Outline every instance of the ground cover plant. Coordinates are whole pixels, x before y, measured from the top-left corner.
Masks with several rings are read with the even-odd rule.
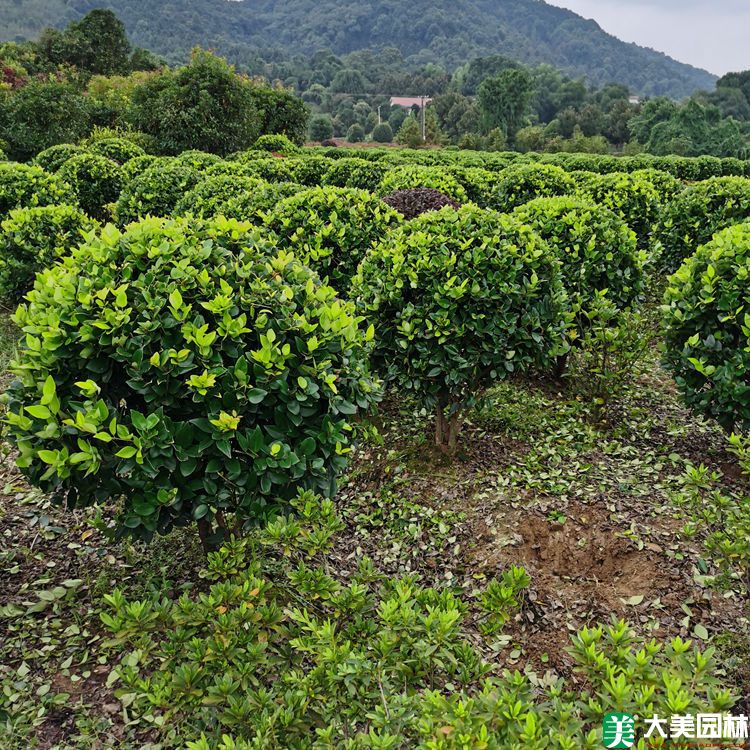
[[[143,154],[154,142],[123,130],[103,129],[76,145],[42,151],[35,165],[0,164],[0,279],[5,297],[0,302],[0,451],[0,747],[16,750],[311,748],[540,749],[601,748],[606,713],[637,714],[635,748],[650,747],[640,716],[706,713],[748,714],[750,687],[749,573],[750,469],[747,409],[747,225],[715,175],[742,172],[745,163],[665,157],[471,152],[447,149],[307,148],[277,136],[243,142],[227,159],[194,145],[175,156]],[[685,235],[686,260],[671,278],[658,261],[664,240],[657,227],[694,190],[710,236]],[[83,166],[111,163],[122,181],[118,196],[105,195],[103,174]],[[501,188],[511,215],[487,208]]]

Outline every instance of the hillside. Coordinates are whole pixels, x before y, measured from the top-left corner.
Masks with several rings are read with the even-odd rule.
[[[178,3],[137,0],[33,0],[21,4],[15,0],[0,0],[0,37],[7,39],[32,37],[45,25],[61,26],[101,4],[112,8],[124,21],[134,43],[166,56],[171,61],[181,60],[194,45],[211,47],[242,64],[261,56],[267,59],[309,53],[326,47],[341,55],[364,48],[397,47],[411,64],[437,63],[450,69],[476,57],[500,53],[528,64],[548,63],[573,76],[585,76],[592,83],[600,85],[612,81],[624,82],[639,94],[681,97],[700,89],[712,89],[716,78],[707,72],[676,61],[661,53],[624,42],[606,33],[594,22],[539,0],[387,0],[375,4],[357,0],[342,5],[334,0],[241,0],[188,0]]]

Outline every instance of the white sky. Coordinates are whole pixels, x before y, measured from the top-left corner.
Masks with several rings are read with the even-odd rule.
[[[587,18],[593,18],[604,30],[625,41],[632,42],[664,52],[676,59],[721,75],[727,72],[750,69],[750,0],[546,0],[551,4],[567,8]]]

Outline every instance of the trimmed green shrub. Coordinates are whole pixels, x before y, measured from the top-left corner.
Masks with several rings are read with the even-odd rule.
[[[516,209],[514,215],[522,222],[531,226],[546,242],[561,262],[562,276],[574,318],[571,336],[574,341],[583,335],[588,326],[589,314],[599,302],[598,294],[606,290],[606,297],[619,311],[629,308],[639,299],[645,288],[644,267],[647,257],[643,251],[638,251],[636,235],[619,217],[609,210],[576,197],[566,196],[553,198],[539,198]]]
[[[52,146],[38,153],[33,159],[32,164],[40,167],[50,173],[56,172],[68,159],[85,151],[85,149],[81,146],[66,143]]]
[[[684,260],[694,253],[697,248],[709,241],[716,232],[734,224],[741,223],[750,218],[750,180],[742,177],[715,178],[690,186],[665,207],[655,233],[660,253],[658,260],[661,268],[670,273],[676,270]]]
[[[10,162],[0,164],[0,220],[6,216],[14,208],[50,205],[64,203],[76,203],[69,185],[62,180],[56,175],[49,174],[40,167]]]
[[[689,257],[670,279],[665,295],[664,316],[665,362],[674,375],[679,390],[687,405],[697,412],[715,418],[724,429],[750,429],[750,224],[742,224],[721,231]]]
[[[54,205],[39,207],[14,209],[0,224],[0,296],[17,302],[31,287],[35,274],[66,254],[83,239],[83,234],[97,228],[97,223],[84,214],[79,208],[66,205]]]
[[[564,170],[557,166],[546,164],[514,164],[502,170],[498,176],[488,204],[499,211],[506,212],[537,198],[544,197],[552,197],[575,193],[575,182]]]
[[[244,192],[228,199],[222,206],[222,212],[225,216],[262,225],[266,220],[268,214],[283,200],[307,189],[306,187],[298,184],[285,182],[286,183],[261,183],[261,189],[250,192]]]
[[[499,176],[498,173],[477,167],[447,166],[445,171],[458,179],[466,191],[468,200],[482,207],[487,207],[491,205],[493,192]]]
[[[121,172],[123,181],[123,185],[126,185],[138,176],[154,165],[162,163],[169,163],[170,159],[167,157],[159,157],[147,154],[133,158],[123,164],[121,168]]]
[[[399,190],[424,187],[435,189],[461,203],[467,202],[466,191],[457,179],[440,168],[417,165],[403,165],[389,170],[385,173],[377,189],[379,195],[384,196]]]
[[[278,157],[270,157],[258,159],[250,157],[245,152],[236,159],[242,166],[241,173],[244,175],[257,177],[268,182],[285,182],[293,180],[292,169],[287,162],[287,159]]]
[[[122,165],[134,158],[145,155],[145,150],[132,141],[122,138],[116,138],[114,137],[95,140],[86,148],[90,153],[97,154],[105,157]]]
[[[545,368],[563,348],[567,302],[557,259],[543,240],[532,229],[513,218],[467,204],[457,211],[451,208],[426,213],[387,235],[383,242],[365,256],[351,290],[378,332],[373,361],[384,377],[402,391],[414,393],[427,407],[436,409],[436,444],[443,450],[452,451],[466,410],[481,392],[494,382],[534,367]]]
[[[390,230],[401,222],[401,216],[375,196],[365,191],[347,188],[320,187],[302,191],[282,201],[271,210],[266,220],[266,226],[278,236],[280,244],[291,251],[322,276],[327,276],[334,287],[342,292],[347,290],[358,264],[366,252]]]
[[[343,158],[333,161],[329,161],[329,168],[321,179],[321,184],[329,186],[339,187],[360,188],[374,193],[387,170],[386,166],[380,163],[357,158]]]
[[[664,171],[651,168],[643,169],[634,170],[629,173],[634,177],[644,179],[648,181],[657,188],[660,195],[660,201],[662,206],[672,200],[685,189],[685,184],[670,174]]]
[[[323,177],[330,168],[332,161],[324,157],[316,156],[306,155],[299,158],[288,159],[286,163],[290,170],[291,174],[291,179],[295,182],[309,187],[322,185],[323,181]]]
[[[203,170],[203,177],[222,176],[255,177],[261,179],[252,168],[249,163],[244,163],[237,161],[232,161],[226,160],[215,163]]]
[[[662,209],[661,193],[650,181],[639,176],[625,173],[612,173],[596,176],[583,185],[578,184],[580,194],[613,211],[622,218],[636,234],[640,249],[649,249],[651,242],[651,236]]]
[[[122,225],[149,215],[166,217],[172,214],[177,204],[185,194],[197,184],[201,177],[199,172],[172,159],[157,162],[125,186],[115,206],[114,212],[117,222]]]
[[[382,122],[375,126],[372,132],[372,140],[377,143],[388,144],[393,142],[394,136],[391,126],[388,122]]]
[[[183,152],[175,157],[175,161],[180,164],[187,166],[198,171],[204,171],[216,164],[223,162],[223,160],[220,156],[195,149],[191,149]]]
[[[365,131],[363,127],[360,123],[354,122],[348,129],[346,135],[346,140],[351,143],[359,143],[365,140]]]
[[[286,155],[294,155],[300,152],[299,147],[292,142],[288,137],[282,134],[267,134],[259,137],[255,142],[251,148],[257,151],[264,151],[272,153],[278,153]]]
[[[62,165],[58,172],[59,177],[69,184],[81,208],[91,216],[101,220],[109,217],[110,213],[107,206],[117,200],[123,185],[120,165],[105,157],[90,153],[82,153],[71,158]]]
[[[175,208],[174,214],[178,216],[188,214],[207,217],[224,213],[224,207],[230,199],[249,193],[261,192],[267,188],[268,184],[256,178],[248,177],[238,177],[225,175],[207,177],[202,180],[190,191],[181,198]]]
[[[373,338],[353,309],[289,253],[277,249],[271,237],[247,224],[219,217],[211,220],[146,219],[121,232],[110,225],[50,270],[43,271],[14,317],[27,336],[10,370],[18,377],[8,390],[6,422],[19,454],[17,463],[28,480],[75,508],[98,502],[117,506],[116,534],[145,538],[197,520],[206,541],[214,521],[224,529],[240,529],[278,511],[303,487],[330,493],[345,463],[351,436],[348,418],[371,403],[378,384],[368,375],[366,339]]]

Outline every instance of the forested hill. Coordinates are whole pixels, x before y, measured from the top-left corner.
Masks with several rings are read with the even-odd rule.
[[[34,38],[45,25],[63,26],[95,7],[110,7],[123,19],[133,43],[163,55],[172,62],[184,59],[192,46],[210,47],[238,63],[248,65],[259,58],[269,59],[313,52],[326,47],[339,55],[366,48],[396,47],[414,65],[433,62],[452,69],[475,57],[502,54],[528,64],[548,63],[573,76],[585,76],[592,83],[622,82],[639,94],[681,97],[700,89],[711,89],[716,78],[707,72],[676,61],[663,54],[622,41],[604,32],[598,25],[567,10],[534,0],[353,0],[343,3],[333,0],[239,0],[181,0],[175,3],[152,0],[0,0],[0,36],[6,39]]]

